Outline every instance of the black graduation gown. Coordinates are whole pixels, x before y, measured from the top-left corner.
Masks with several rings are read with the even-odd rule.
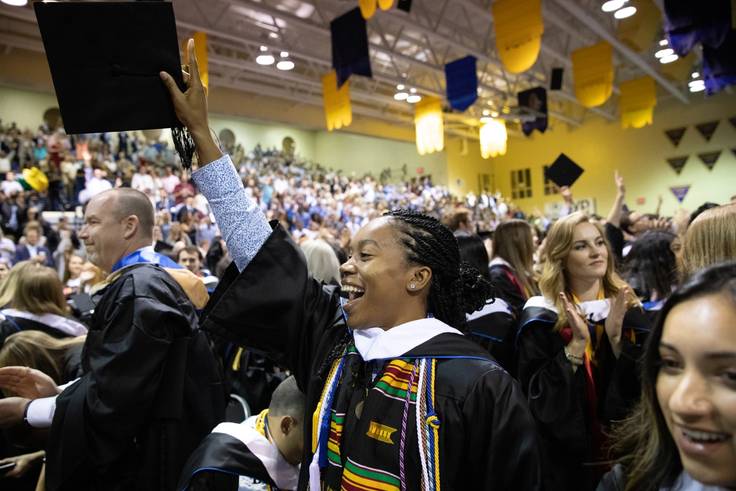
[[[47,450],[46,489],[50,491],[90,489],[120,490],[174,490],[181,470],[188,456],[224,415],[225,398],[219,370],[204,332],[199,329],[195,309],[178,283],[160,267],[149,264],[138,264],[125,269],[118,278],[95,296],[96,307],[82,357],[83,374],[80,380],[61,393],[57,399]]]
[[[520,283],[519,283],[514,270],[505,264],[493,264],[489,269],[492,284],[494,288],[494,292],[495,296],[504,300],[511,308],[514,315],[518,319],[527,299],[526,295]]]
[[[177,489],[183,491],[236,491],[238,487],[239,476],[247,476],[268,485],[272,491],[277,489],[267,470],[259,458],[241,441],[233,436],[222,433],[210,433],[190,457],[185,466]]]
[[[299,489],[306,489],[311,452],[312,418],[330,367],[325,361],[346,333],[337,290],[333,287],[323,286],[308,276],[306,265],[299,249],[278,224],[250,264],[240,274],[233,265],[220,283],[203,316],[202,327],[242,345],[258,348],[294,373],[299,387],[306,395],[305,450],[302,461]],[[467,338],[456,334],[441,334],[403,355],[402,359],[443,356],[450,358],[437,361],[435,407],[440,421],[440,461],[443,489],[539,489],[541,483],[539,454],[534,424],[517,383],[492,360],[482,348]],[[365,428],[374,418],[397,418],[396,412],[387,413],[370,391],[358,421],[355,410],[367,388],[358,382],[366,378],[347,369],[353,380],[338,386],[338,398],[349,399],[341,453],[343,458],[375,458],[395,449],[366,436]],[[408,489],[417,489],[419,474],[415,425],[409,425],[408,454]],[[398,467],[396,459],[379,459],[383,469]]]
[[[517,320],[508,304],[502,298],[489,299],[482,308],[467,317],[467,331],[470,337],[487,350],[492,356],[507,372],[514,375],[516,370],[515,350],[517,326]]]
[[[615,358],[605,333],[596,352],[597,365],[593,372],[597,402],[594,419],[586,395],[586,371],[583,365],[574,372],[564,353],[565,343],[561,334],[553,329],[557,319],[557,313],[547,308],[528,305],[522,312],[518,337],[518,379],[528,399],[530,409],[537,422],[543,447],[545,490],[593,490],[608,464],[601,463],[601,441],[596,442],[595,424],[599,423],[605,430],[612,421],[624,418],[640,397],[639,360],[649,324],[641,309],[629,309],[622,325],[635,331],[636,335],[634,343],[626,335],[622,336],[622,349],[619,358]],[[598,319],[597,324],[601,325],[606,319]]]

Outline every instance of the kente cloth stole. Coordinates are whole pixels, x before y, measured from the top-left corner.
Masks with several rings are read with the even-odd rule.
[[[440,490],[439,441],[440,421],[434,410],[436,358],[397,358],[388,361],[373,382],[366,383],[365,363],[351,344],[342,356],[333,363],[314,416],[312,447],[319,465],[321,490],[348,491],[406,491],[408,475],[417,476],[417,464],[421,467],[421,490]],[[350,418],[350,438],[348,449],[342,438]],[[418,449],[419,463],[415,456]]]

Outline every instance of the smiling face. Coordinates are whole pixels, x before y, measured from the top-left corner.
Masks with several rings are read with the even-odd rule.
[[[659,350],[661,365],[656,381],[656,394],[663,416],[677,446],[684,469],[697,480],[705,484],[732,488],[736,485],[736,306],[724,295],[712,294],[683,302],[674,307],[665,320]]]
[[[380,327],[387,329],[403,323],[423,317],[417,297],[423,284],[415,282],[412,290],[412,281],[417,270],[425,267],[409,265],[406,259],[406,253],[399,239],[399,235],[388,217],[382,217],[374,220],[358,231],[351,243],[351,258],[340,267],[342,288],[349,296],[348,302],[343,306],[348,318],[348,325],[352,328],[363,328]]]
[[[124,221],[111,212],[115,207],[115,198],[109,193],[103,193],[90,200],[87,206],[84,217],[84,224],[78,236],[84,243],[89,261],[104,271],[110,272],[113,266],[124,254],[127,243],[124,239],[126,232]]]
[[[608,251],[604,240],[598,228],[592,224],[587,222],[583,222],[576,225],[573,231],[572,246],[570,251],[564,263],[568,276],[574,279],[601,279],[604,277],[608,267]]]
[[[71,278],[77,278],[81,274],[84,262],[84,261],[81,257],[76,255],[72,255],[69,259],[68,264],[68,268]]]

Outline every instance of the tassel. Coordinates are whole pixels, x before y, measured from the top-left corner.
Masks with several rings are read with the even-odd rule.
[[[195,144],[190,134],[186,128],[182,127],[172,128],[172,137],[176,151],[180,157],[182,164],[184,170],[190,171],[192,166],[192,159],[195,149]]]

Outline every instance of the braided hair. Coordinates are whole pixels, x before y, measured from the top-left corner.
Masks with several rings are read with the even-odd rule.
[[[411,263],[427,266],[433,271],[428,302],[428,310],[437,319],[460,330],[464,330],[466,323],[466,313],[471,313],[481,308],[492,294],[491,283],[483,277],[479,271],[465,262],[461,262],[458,243],[452,232],[435,218],[406,209],[395,209],[383,215],[393,217],[392,224],[401,235],[400,242],[406,252],[407,260]],[[337,341],[319,368],[320,376],[326,376],[334,361],[340,357],[352,340],[352,335],[345,329],[345,334]]]
[[[491,293],[491,284],[474,268],[467,263],[461,261],[457,240],[450,230],[435,218],[407,209],[394,209],[385,215],[393,218],[392,223],[401,235],[400,240],[406,251],[407,260],[412,263],[429,267],[432,271],[432,277],[428,299],[428,311],[437,319],[461,330],[466,326],[466,313],[471,313],[481,308]]]

